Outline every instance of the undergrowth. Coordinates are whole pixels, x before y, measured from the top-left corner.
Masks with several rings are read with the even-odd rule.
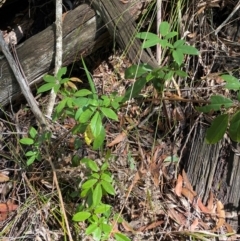
[[[99,165],[93,160],[89,158],[77,159],[72,159],[72,165],[77,166],[85,166],[85,178],[80,182],[78,195],[81,200],[72,218],[74,222],[82,222],[86,223],[85,235],[91,235],[94,240],[109,240],[110,237],[120,241],[126,241],[131,239],[117,229],[116,224],[122,222],[121,214],[114,213],[114,208],[108,203],[104,203],[104,197],[108,195],[115,195],[114,184],[114,180],[109,168],[108,160],[111,155],[111,153],[105,151],[104,142],[106,135],[106,131],[104,125],[105,119],[109,119],[113,121],[118,121],[118,112],[125,103],[134,98],[138,98],[142,93],[143,88],[147,85],[152,84],[156,91],[160,99],[164,97],[164,90],[166,83],[171,82],[175,84],[174,79],[179,78],[185,78],[189,75],[184,71],[184,60],[186,55],[198,55],[197,48],[187,45],[184,39],[178,39],[179,33],[175,31],[170,31],[170,24],[163,21],[159,27],[160,36],[149,32],[141,32],[135,36],[143,41],[142,48],[147,48],[155,46],[159,44],[164,51],[169,54],[171,61],[166,65],[154,69],[150,66],[146,64],[131,65],[125,72],[125,78],[131,79],[135,80],[134,84],[128,88],[123,96],[119,96],[115,93],[99,96],[97,92],[92,78],[83,59],[82,61],[88,81],[90,89],[82,89],[78,90],[76,82],[82,82],[77,78],[63,78],[67,70],[65,67],[60,69],[56,76],[46,75],[43,78],[46,83],[38,89],[38,93],[46,92],[52,89],[62,98],[55,109],[53,120],[58,121],[68,118],[73,118],[76,124],[71,130],[72,134],[78,135],[82,134],[86,144],[94,150],[102,150],[106,155],[103,163]],[[235,141],[239,141],[240,131],[239,110],[232,115],[224,113],[216,117],[207,132],[206,139],[207,143],[214,143],[220,140],[223,136],[227,129],[229,121],[230,123],[228,134]],[[28,166],[32,164],[36,161],[42,161],[42,147],[51,140],[51,132],[38,133],[35,128],[31,127],[29,131],[29,136],[20,140],[21,143],[30,147],[25,154]],[[224,110],[233,106],[233,101],[222,96],[212,96],[208,106],[197,107],[198,110],[204,112],[217,111],[226,112]],[[226,88],[230,90],[239,91],[240,87],[237,79],[228,75],[221,76],[227,83]],[[197,236],[204,239],[203,234],[194,233],[190,235],[193,238]]]
[[[104,125],[104,120],[109,119],[113,121],[118,121],[118,112],[122,105],[131,99],[140,96],[143,88],[152,83],[161,99],[166,81],[171,81],[178,76],[186,78],[187,74],[183,69],[185,55],[198,55],[197,49],[186,44],[185,40],[178,39],[179,33],[175,31],[170,31],[170,24],[163,21],[159,27],[160,36],[149,32],[140,32],[136,37],[143,40],[142,48],[148,48],[160,44],[163,49],[170,54],[171,60],[168,65],[154,69],[146,64],[133,65],[126,70],[125,74],[125,78],[131,79],[135,80],[134,84],[127,89],[124,96],[118,96],[114,93],[107,95],[103,95],[99,96],[97,92],[90,74],[83,60],[82,61],[88,81],[90,89],[78,89],[75,83],[81,81],[77,78],[67,78],[63,77],[66,73],[67,69],[65,67],[61,68],[55,77],[51,75],[45,75],[43,79],[46,83],[38,89],[38,93],[46,92],[52,89],[62,98],[55,109],[53,120],[58,121],[68,118],[73,118],[76,122],[75,126],[70,130],[75,135],[83,134],[85,142],[95,150],[104,149],[104,143],[106,132]],[[115,194],[112,176],[108,169],[108,159],[110,155],[109,153],[101,166],[97,165],[95,161],[88,158],[78,160],[74,159],[73,165],[86,165],[85,179],[79,186],[79,195],[81,202],[78,206],[72,221],[79,222],[87,222],[87,227],[84,234],[90,235],[96,240],[108,240],[111,235],[117,240],[130,240],[127,236],[119,231],[116,227],[116,223],[121,222],[121,214],[113,214],[113,207],[109,204],[104,203],[103,198],[106,195],[113,195]],[[21,143],[30,147],[25,154],[27,161],[27,165],[31,165],[36,161],[41,161],[42,157],[43,145],[50,141],[51,137],[51,132],[38,133],[36,129],[31,127],[29,131],[29,136],[20,140]]]

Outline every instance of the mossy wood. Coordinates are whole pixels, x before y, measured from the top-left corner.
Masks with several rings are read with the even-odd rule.
[[[232,225],[235,230],[238,230],[239,225],[238,214],[239,210],[240,192],[240,144],[229,143],[225,139],[214,145],[206,144],[205,140],[206,127],[199,124],[195,129],[195,130],[188,142],[188,145],[186,153],[190,153],[182,161],[185,170],[194,189],[206,205],[208,200],[210,191],[214,194],[216,198],[222,202],[227,213],[232,213],[232,217],[226,220]]]

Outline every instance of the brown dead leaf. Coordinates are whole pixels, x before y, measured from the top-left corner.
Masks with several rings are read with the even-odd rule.
[[[11,203],[0,203],[0,212],[8,212],[15,211],[18,207],[18,205]]]
[[[142,177],[146,174],[147,170],[145,169],[144,168],[142,163],[140,168],[136,173],[130,186],[128,189],[127,196],[128,197],[130,193],[133,188]]]
[[[130,233],[136,234],[136,232],[131,225],[124,220],[123,221],[122,223],[121,223],[123,227],[127,232],[132,232]]]
[[[181,196],[183,181],[183,179],[181,174],[179,174],[177,180],[176,186],[175,187],[175,191],[176,195],[180,197]]]
[[[196,218],[193,222],[190,227],[190,231],[194,231],[197,227],[198,226],[199,220]]]
[[[150,158],[148,154],[147,158],[148,162],[150,165],[151,178],[155,186],[158,187],[159,185],[160,180],[159,179],[160,174],[160,170],[162,163],[163,159],[160,157],[159,156],[160,150],[163,148],[160,146],[158,146],[155,150],[154,154],[152,158]]]
[[[5,182],[9,181],[9,177],[6,175],[2,173],[0,173],[0,184],[1,182]]]
[[[197,34],[197,32],[192,32],[194,33],[189,33],[187,36],[190,38],[195,38]]]
[[[82,83],[82,79],[81,81],[80,79],[76,77],[72,77],[69,79],[73,82],[78,82]]]
[[[204,6],[198,10],[196,14],[196,15],[200,15],[205,9],[205,6]]]
[[[183,168],[182,173],[183,180],[184,182],[184,186],[191,191],[194,195],[195,196],[198,194],[194,191],[192,186],[189,180],[185,171],[184,170]]]
[[[185,187],[183,187],[181,191],[181,194],[185,197],[192,203],[194,199],[194,198],[196,195],[191,191],[187,188]]]
[[[214,196],[212,192],[210,191],[209,195],[207,208],[212,212],[213,212],[214,206],[213,202],[214,198]]]
[[[231,225],[226,222],[224,223],[226,224],[224,224],[226,228],[228,233],[235,233],[235,232]]]
[[[67,84],[67,86],[74,90],[77,90],[77,87],[73,82],[69,81],[65,84]]]
[[[171,207],[168,211],[168,215],[170,216],[172,220],[176,221],[179,225],[185,225],[186,223],[186,219],[184,215],[180,213],[179,213],[172,208]]]
[[[0,221],[3,221],[7,219],[9,212],[14,211],[18,208],[18,205],[11,203],[0,203]]]
[[[126,133],[124,132],[123,132],[118,135],[117,136],[112,142],[107,145],[109,147],[111,147],[123,141],[126,137]]]
[[[198,206],[201,211],[205,213],[210,214],[211,212],[202,202],[200,198],[198,198],[197,203]]]
[[[214,231],[215,231],[220,228],[220,227],[224,225],[225,221],[225,212],[223,204],[222,205],[221,201],[217,201],[217,209],[218,219],[215,229],[214,227]]]
[[[158,221],[154,222],[148,225],[146,225],[142,227],[137,230],[138,232],[142,232],[148,230],[153,229],[160,226],[163,222],[164,224],[164,221]]]

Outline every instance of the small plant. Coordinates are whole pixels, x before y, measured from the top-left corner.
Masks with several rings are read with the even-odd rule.
[[[49,90],[53,88],[55,92],[61,96],[61,100],[58,104],[55,110],[54,115],[54,119],[64,118],[68,116],[74,118],[77,122],[77,123],[73,130],[74,133],[84,133],[86,143],[89,145],[93,142],[93,149],[97,149],[102,146],[105,138],[105,130],[103,124],[103,119],[108,118],[116,121],[118,120],[117,111],[122,98],[117,96],[113,94],[109,96],[103,95],[99,97],[98,96],[92,79],[83,60],[82,60],[91,90],[85,89],[78,90],[74,82],[82,82],[77,78],[62,78],[62,76],[66,74],[67,69],[65,67],[60,69],[56,76],[56,77],[49,75],[45,75],[43,79],[47,82],[38,89],[38,93],[44,92]]]
[[[233,141],[240,142],[240,113],[239,106],[234,106],[234,101],[228,98],[224,97],[220,95],[214,95],[216,96],[211,96],[210,100],[210,104],[202,107],[197,107],[197,111],[198,110],[202,112],[207,113],[211,111],[219,111],[222,113],[216,117],[212,122],[206,133],[206,143],[211,144],[217,143],[220,139],[221,141],[228,128],[228,133],[230,137]],[[237,101],[240,102],[240,83],[238,79],[230,75],[222,75],[221,78],[226,82],[225,89],[236,91]],[[226,110],[233,108],[232,114]]]
[[[177,37],[178,33],[174,31],[170,31],[170,24],[167,22],[162,22],[159,27],[161,37],[153,33],[146,32],[138,33],[136,36],[144,41],[141,48],[148,48],[160,44],[163,49],[171,54],[173,61],[170,61],[169,65],[160,67],[155,69],[148,65],[147,64],[133,65],[125,71],[125,78],[132,78],[137,79],[133,86],[128,89],[123,99],[125,101],[132,97],[136,97],[141,91],[146,84],[151,81],[153,85],[157,91],[163,91],[165,81],[170,80],[177,77],[187,77],[187,73],[182,70],[182,66],[184,61],[185,54],[192,55],[198,55],[198,50],[194,47],[190,46],[186,44],[185,40],[181,39],[174,42],[172,38]]]
[[[24,145],[31,146],[32,149],[26,152],[25,155],[27,158],[27,166],[31,165],[35,160],[41,160],[41,148],[42,144],[50,140],[51,137],[51,133],[47,131],[39,135],[37,131],[34,127],[31,127],[29,131],[29,137],[27,137],[20,139],[20,143]]]
[[[80,196],[84,201],[79,205],[77,213],[73,217],[73,221],[77,222],[81,222],[86,221],[88,225],[85,231],[86,235],[91,235],[96,240],[109,240],[109,235],[113,234],[116,240],[123,241],[129,241],[129,238],[119,232],[113,232],[113,225],[114,221],[111,215],[111,205],[103,203],[103,197],[107,195],[115,195],[115,191],[113,185],[113,179],[111,174],[108,170],[108,164],[106,160],[100,167],[92,160],[88,158],[85,158],[80,161],[80,163],[85,165],[89,171],[86,182],[85,180],[80,187]]]

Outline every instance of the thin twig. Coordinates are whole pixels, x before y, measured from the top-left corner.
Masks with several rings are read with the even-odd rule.
[[[239,10],[240,6],[240,0],[239,0],[237,4],[231,13],[230,15],[229,13],[229,15],[225,21],[215,30],[215,35],[217,35],[219,31],[223,28],[234,14]]]
[[[54,70],[55,77],[62,65],[62,0],[56,0],[56,19],[55,23],[56,27],[56,42],[55,61],[55,70],[55,72]],[[56,94],[52,88],[51,93],[49,98],[48,107],[46,111],[46,116],[51,117],[55,103],[56,98]]]
[[[16,79],[18,82],[22,92],[28,103],[34,115],[39,122],[42,127],[47,127],[47,123],[45,118],[41,111],[40,110],[35,99],[34,98],[30,89],[19,68],[19,67],[11,54],[6,43],[4,39],[1,30],[0,32],[0,46],[16,78]]]

